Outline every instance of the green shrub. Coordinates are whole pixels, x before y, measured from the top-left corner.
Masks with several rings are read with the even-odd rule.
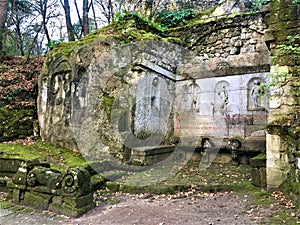
[[[195,17],[195,14],[193,10],[191,9],[186,9],[188,10],[181,11],[177,11],[163,10],[157,13],[156,18],[155,16],[155,21],[159,23],[163,26],[169,28],[175,27],[180,25],[181,24],[185,24],[185,22],[187,19],[191,19]]]

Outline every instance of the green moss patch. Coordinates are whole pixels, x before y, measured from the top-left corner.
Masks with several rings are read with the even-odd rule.
[[[24,145],[16,143],[17,144],[0,144],[0,150],[2,158],[14,158],[26,160],[38,159],[42,162],[46,162],[50,164],[52,169],[57,169],[63,171],[68,167],[83,166],[87,165],[86,160],[82,157],[80,153],[75,152],[65,149],[53,146],[46,143],[40,142],[36,142],[31,145]]]

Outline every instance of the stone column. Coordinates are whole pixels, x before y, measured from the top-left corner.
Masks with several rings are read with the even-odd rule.
[[[299,122],[300,106],[299,83],[300,65],[300,55],[296,55],[288,50],[281,52],[282,46],[288,46],[292,44],[287,40],[288,36],[294,36],[299,35],[300,11],[300,4],[290,0],[276,0],[271,3],[271,12],[264,17],[269,29],[265,33],[265,40],[271,51],[271,73],[276,74],[285,74],[289,76],[289,81],[281,87],[271,91],[270,107],[267,130],[267,170],[267,188],[280,188],[296,202],[300,202],[299,195],[300,185],[299,180],[300,168],[299,164],[300,160],[299,137],[299,127],[295,126]]]

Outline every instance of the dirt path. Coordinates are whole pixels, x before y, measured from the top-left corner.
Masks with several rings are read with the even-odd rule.
[[[172,195],[166,194],[126,194],[118,192],[111,193],[105,189],[96,191],[94,198],[97,205],[94,209],[79,218],[68,218],[64,216],[54,214],[48,211],[41,212],[21,206],[12,204],[5,199],[5,193],[0,193],[0,220],[0,225],[12,225],[16,224],[29,225],[90,225],[98,224],[111,225],[173,225],[177,224],[192,225],[232,225],[236,224],[240,225],[265,224],[300,224],[300,214],[289,200],[286,199],[282,192],[275,192],[271,193],[263,189],[259,188],[253,187],[250,181],[250,176],[249,167],[245,166],[221,165],[217,164],[209,166],[209,169],[200,171],[195,169],[191,161],[191,165],[187,165],[175,176],[164,182],[167,185],[189,184],[191,188],[183,192],[178,192]],[[199,165],[196,157],[194,165]],[[10,211],[5,211],[1,209],[6,208]]]
[[[0,218],[0,225],[20,224],[25,225],[35,225],[78,224],[83,225],[94,224],[117,225],[131,225],[135,224],[152,225],[173,225],[178,224],[193,225],[198,224],[203,225],[214,224],[252,224],[265,224],[269,213],[264,212],[264,217],[261,216],[259,211],[254,212],[251,208],[251,197],[237,193],[232,192],[210,193],[204,193],[200,192],[198,193],[171,195],[130,195],[121,194],[114,196],[114,200],[121,201],[117,204],[101,203],[95,208],[80,218],[72,219],[49,214],[49,212],[37,212],[33,211],[29,213],[14,213]]]

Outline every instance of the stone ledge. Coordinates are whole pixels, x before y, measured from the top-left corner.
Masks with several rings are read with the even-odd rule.
[[[138,147],[132,148],[131,153],[132,155],[143,156],[147,156],[161,154],[170,153],[174,151],[175,147],[176,146],[169,146],[163,145],[165,146],[150,146]]]
[[[153,147],[151,146],[137,147],[132,149],[131,152],[131,163],[135,165],[150,165],[158,162],[164,159],[170,155],[175,149],[175,146],[169,146],[163,145],[165,146],[157,146]]]

